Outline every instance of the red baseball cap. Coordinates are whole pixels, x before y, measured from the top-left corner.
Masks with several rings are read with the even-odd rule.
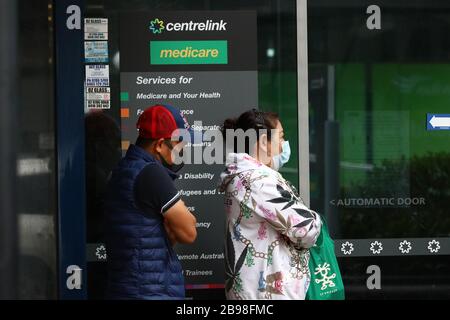
[[[173,134],[180,136],[180,142],[182,139],[181,131],[176,130],[187,130],[191,138],[191,143],[193,140],[193,131],[186,119],[182,114],[180,110],[174,107],[167,105],[155,105],[146,109],[140,116],[137,122],[136,126],[139,132],[139,136],[143,138],[154,139],[154,140],[163,138],[166,139],[170,139]]]

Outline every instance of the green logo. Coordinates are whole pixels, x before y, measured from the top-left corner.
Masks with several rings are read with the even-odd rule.
[[[153,20],[150,23],[149,29],[154,33],[152,34],[161,34],[164,29],[165,29],[164,23],[165,22],[157,18]]]
[[[201,41],[150,41],[150,65],[177,65],[184,64],[188,65],[199,64],[228,64],[228,44],[226,40],[206,40]]]

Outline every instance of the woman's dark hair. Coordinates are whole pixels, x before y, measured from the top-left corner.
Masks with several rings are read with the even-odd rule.
[[[268,112],[260,111],[253,109],[242,114],[237,118],[229,118],[225,120],[221,130],[225,140],[226,138],[226,130],[234,130],[241,129],[245,132],[252,129],[256,131],[256,136],[258,140],[259,138],[260,130],[266,130],[268,139],[271,140],[271,129],[275,129],[279,120],[278,114],[273,112]],[[245,152],[249,154],[250,148],[248,139],[246,139],[245,144]],[[237,144],[234,140],[234,152],[237,152]]]

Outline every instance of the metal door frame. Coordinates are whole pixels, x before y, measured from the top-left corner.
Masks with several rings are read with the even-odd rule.
[[[85,214],[86,210],[85,189],[85,143],[84,120],[84,50],[83,41],[84,37],[83,24],[84,0],[56,0],[52,2],[54,7],[55,40],[56,128],[57,179],[57,196],[58,258],[58,298],[63,299],[87,299],[86,276],[86,222]],[[73,286],[77,279],[81,281],[80,285]]]

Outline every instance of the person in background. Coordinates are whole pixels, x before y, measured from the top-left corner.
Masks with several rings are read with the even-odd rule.
[[[278,170],[289,160],[290,154],[289,142],[285,141],[283,128],[277,113],[261,112],[254,109],[240,115],[237,119],[228,119],[224,122],[223,129],[224,137],[227,130],[242,129],[245,133],[254,130],[257,140],[252,146],[248,140],[245,144],[245,153],[228,153],[226,170],[221,174],[221,191],[225,192],[225,210],[227,214],[227,220],[225,248],[226,278],[225,292],[227,299],[304,299],[309,286],[310,276],[308,265],[309,259],[309,248],[315,244],[321,229],[321,220],[319,215],[306,207],[293,186],[281,176]]]
[[[105,231],[108,261],[107,299],[185,299],[184,281],[181,265],[172,247],[176,243],[192,244],[196,238],[196,218],[188,211],[174,183],[183,164],[175,164],[175,153],[182,153],[183,141],[172,141],[172,132],[181,129],[188,129],[192,135],[191,128],[178,109],[164,105],[156,105],[144,110],[137,123],[139,135],[135,144],[130,145],[125,156],[112,172],[105,199]]]

